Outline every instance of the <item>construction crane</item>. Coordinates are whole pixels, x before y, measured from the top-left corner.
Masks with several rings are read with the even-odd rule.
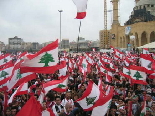
[[[104,48],[108,48],[109,47],[108,43],[109,45],[109,41],[107,27],[107,0],[104,0]]]

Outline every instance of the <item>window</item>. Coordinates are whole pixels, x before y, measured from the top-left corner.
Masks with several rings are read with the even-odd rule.
[[[151,5],[151,7],[154,7],[154,5]]]

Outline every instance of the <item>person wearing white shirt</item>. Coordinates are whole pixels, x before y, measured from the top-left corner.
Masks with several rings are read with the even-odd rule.
[[[72,106],[73,108],[74,106],[74,102],[71,98],[71,92],[67,91],[65,95],[65,97],[62,101],[61,103],[65,108],[66,103],[70,103]]]
[[[61,100],[60,96],[56,96],[55,99],[55,103],[52,107],[53,113],[54,111],[55,116],[58,116],[64,112],[64,108],[62,104],[61,106]]]

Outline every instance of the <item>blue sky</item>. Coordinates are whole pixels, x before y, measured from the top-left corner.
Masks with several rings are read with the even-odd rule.
[[[0,0],[0,41],[5,42],[7,45],[8,41],[8,37],[9,38],[16,36],[17,36],[24,39],[25,42],[37,42],[42,43],[50,41],[53,41],[58,38],[59,40],[60,34],[60,14],[57,10],[63,10],[62,15],[62,39],[68,39],[71,41],[75,40],[75,42],[78,36],[78,32],[79,24],[80,20],[76,19],[75,19],[77,11],[76,7],[73,2],[72,0]],[[81,31],[80,36],[81,36],[88,40],[95,40],[99,39],[99,31],[103,29],[104,29],[104,0],[88,0],[87,9],[87,14],[86,18],[82,20]],[[127,21],[131,13],[134,6],[135,5],[134,0],[120,0],[119,7],[119,13],[120,15],[119,19],[122,26],[126,20]],[[112,12],[108,12],[108,27],[109,29],[112,21]],[[107,0],[108,10],[112,10],[112,5],[110,1],[111,0]]]

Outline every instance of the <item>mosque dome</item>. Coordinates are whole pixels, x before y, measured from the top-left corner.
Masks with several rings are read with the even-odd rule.
[[[141,6],[146,5],[155,5],[155,0],[140,0],[136,5],[136,6],[140,6],[143,5]]]

